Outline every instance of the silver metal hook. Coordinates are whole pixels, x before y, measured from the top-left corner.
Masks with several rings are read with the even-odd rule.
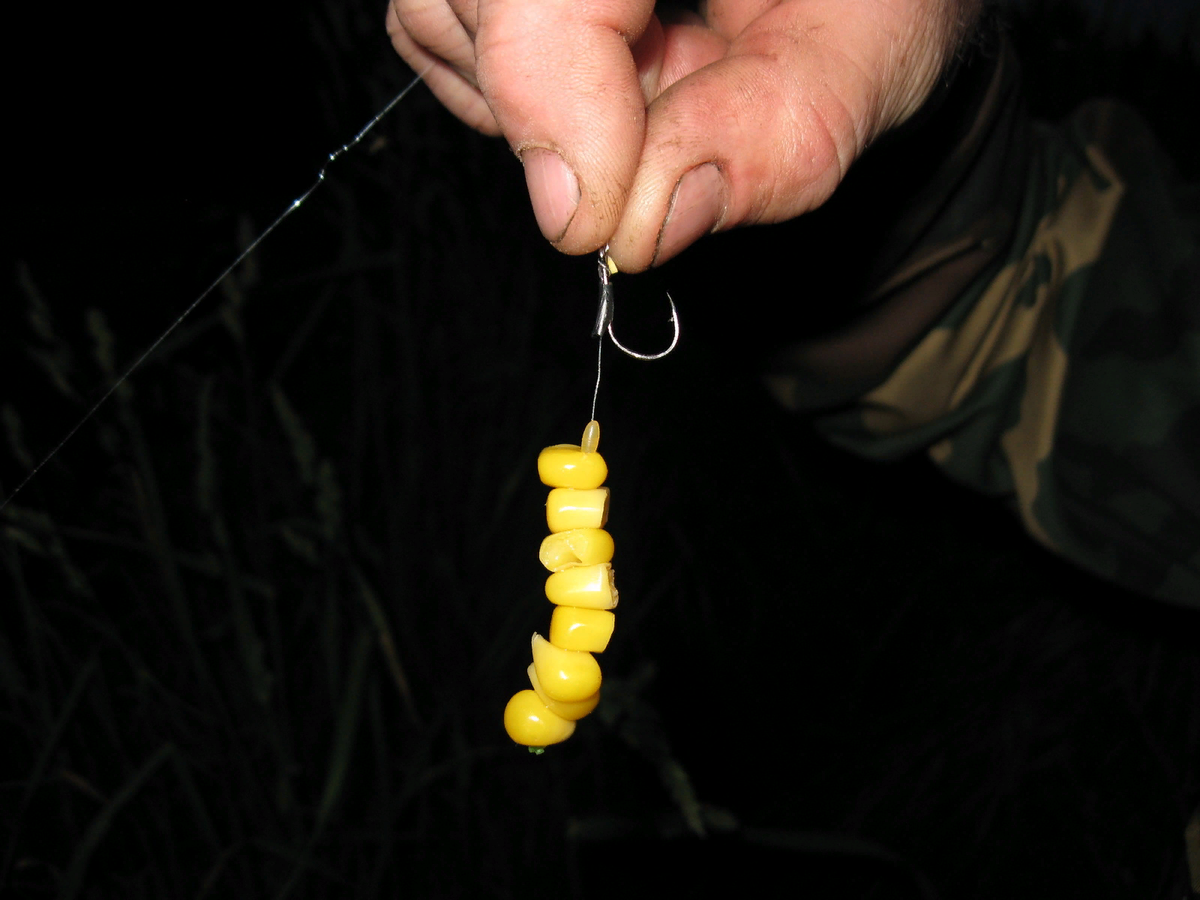
[[[676,307],[669,293],[667,295],[671,311],[670,320],[674,330],[672,341],[666,349],[658,353],[650,354],[643,354],[624,346],[617,338],[613,330],[614,306],[614,293],[610,278],[611,272],[607,244],[598,253],[598,267],[600,292],[598,313],[593,332],[593,337],[601,337],[606,333],[616,347],[629,356],[641,360],[650,361],[663,358],[674,350],[678,343],[680,335],[680,324]]]

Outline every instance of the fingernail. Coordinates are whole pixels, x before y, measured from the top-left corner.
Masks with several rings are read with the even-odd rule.
[[[563,237],[578,206],[580,195],[577,179],[558,154],[547,149],[534,147],[525,150],[521,155],[525,171],[528,190],[539,227],[545,237],[555,243]]]
[[[723,210],[723,182],[718,168],[711,162],[689,170],[680,180],[676,188],[659,241],[654,262],[668,259],[701,236],[709,232],[716,223]]]

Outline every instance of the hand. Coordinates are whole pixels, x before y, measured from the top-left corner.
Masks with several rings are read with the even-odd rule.
[[[386,26],[396,49],[418,72],[433,64],[425,79],[439,99],[462,120],[485,133],[503,135],[523,161],[533,207],[542,233],[565,253],[586,253],[607,243],[620,269],[636,272],[671,258],[704,234],[740,225],[784,221],[823,204],[872,140],[911,117],[931,93],[940,74],[977,17],[980,0],[707,0],[700,15],[664,23],[654,13],[653,0],[390,0]]]

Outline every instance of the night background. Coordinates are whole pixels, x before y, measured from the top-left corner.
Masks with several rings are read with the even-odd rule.
[[[34,897],[573,897],[754,894],[848,898],[1179,898],[1188,892],[1182,831],[1200,800],[1200,617],[1104,584],[1039,549],[1004,508],[949,484],[923,457],[892,464],[862,462],[822,443],[806,420],[785,415],[759,390],[755,364],[780,323],[853,276],[854,242],[808,255],[787,226],[711,238],[652,274],[616,279],[619,327],[629,345],[653,348],[668,339],[664,291],[678,302],[684,335],[672,356],[647,365],[608,351],[599,401],[621,601],[599,709],[564,743],[536,758],[507,740],[500,721],[506,699],[524,686],[530,634],[549,623],[537,550],[546,528],[535,460],[541,446],[579,440],[594,383],[595,260],[560,256],[539,237],[518,163],[502,143],[469,133],[419,85],[294,214],[186,320],[0,513],[0,691],[5,750],[0,788],[0,894]],[[25,8],[11,13],[7,284],[0,302],[0,497],[10,492],[257,233],[312,184],[324,161],[412,78],[383,33],[383,2],[219,3],[200,6]],[[1194,140],[1200,24],[1194,4],[1021,4],[1008,14],[1034,112],[1054,119],[1090,95],[1120,95],[1141,109],[1188,178],[1200,177]],[[781,298],[758,273],[794,259],[796,295]]]

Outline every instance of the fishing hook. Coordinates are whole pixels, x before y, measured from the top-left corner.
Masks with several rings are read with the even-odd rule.
[[[602,338],[606,333],[616,347],[629,356],[637,359],[649,361],[663,358],[674,350],[680,338],[680,324],[676,307],[669,293],[667,295],[671,311],[670,320],[674,330],[672,341],[666,349],[658,353],[650,354],[643,354],[626,347],[617,338],[613,330],[614,306],[614,296],[610,275],[617,272],[608,255],[608,244],[598,252],[599,291],[599,305],[596,322],[592,333],[594,337]]]

